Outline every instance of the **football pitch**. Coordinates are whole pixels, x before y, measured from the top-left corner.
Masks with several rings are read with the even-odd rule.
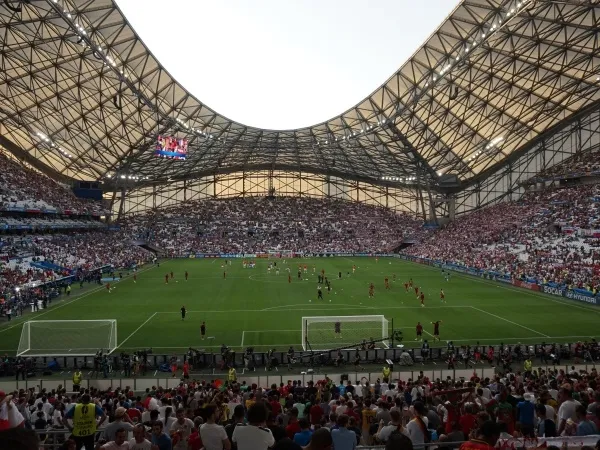
[[[222,259],[179,259],[163,261],[159,267],[147,267],[138,272],[137,283],[129,276],[118,282],[110,294],[103,286],[67,299],[64,295],[48,309],[0,325],[0,352],[16,354],[24,320],[82,320],[115,319],[117,323],[119,351],[149,348],[164,354],[181,353],[189,347],[217,352],[223,343],[238,351],[251,345],[260,352],[273,348],[285,352],[290,345],[301,349],[302,316],[384,315],[403,334],[405,346],[421,346],[415,339],[415,326],[419,321],[423,324],[426,338],[432,341],[433,321],[442,320],[440,329],[442,344],[451,339],[456,345],[479,343],[483,345],[505,343],[571,342],[597,337],[600,309],[495,282],[453,273],[448,282],[438,269],[392,258],[328,258],[276,260],[281,273],[267,272],[268,260],[258,260],[255,268],[242,268],[242,259],[233,259],[223,279]],[[317,300],[317,273],[323,269],[331,282],[331,292],[323,291],[324,300]],[[406,292],[403,284],[411,278],[426,293],[425,307],[421,307],[413,291]],[[297,279],[298,264],[308,265],[308,273]],[[338,347],[342,341],[336,341],[332,322],[330,348]],[[200,339],[200,323],[206,321],[206,341]],[[369,298],[368,287],[371,282],[375,285],[375,298]],[[388,276],[392,288],[385,291],[383,279]],[[187,310],[187,317],[182,322],[180,310],[183,304]],[[172,272],[175,277],[165,284],[165,274]],[[440,288],[445,291],[446,303],[440,302]],[[76,294],[80,287],[75,283],[72,293]],[[189,272],[189,281],[184,280],[185,270]],[[354,339],[346,333],[344,341]],[[356,273],[352,273],[352,265],[357,265]],[[288,283],[288,265],[292,279]]]

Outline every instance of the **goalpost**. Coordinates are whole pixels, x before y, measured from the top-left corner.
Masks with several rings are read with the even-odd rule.
[[[49,357],[66,355],[87,356],[95,355],[98,350],[102,350],[111,354],[117,347],[117,321],[112,319],[104,320],[39,320],[27,321],[23,325],[17,353],[18,356],[49,356]]]
[[[374,340],[381,341],[376,343],[376,348],[389,348],[389,321],[382,315],[357,315],[355,316],[324,316],[302,317],[302,346],[304,351],[309,350],[309,345],[312,350],[323,350],[357,344],[365,340],[369,341]],[[340,333],[336,333],[336,323],[340,323]]]

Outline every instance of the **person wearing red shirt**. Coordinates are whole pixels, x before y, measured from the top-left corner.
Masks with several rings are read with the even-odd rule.
[[[142,405],[144,409],[145,410],[149,409],[149,404],[151,400],[152,396],[151,394],[148,394],[146,398],[143,400]]]
[[[359,422],[359,417],[358,413],[353,409],[355,405],[353,401],[349,401],[347,404],[347,408],[345,412],[345,414],[350,418],[354,418],[358,424]]]
[[[310,423],[313,425],[319,425],[324,414],[324,412],[321,406],[317,403],[313,401],[312,403],[315,403],[311,406],[310,411]]]
[[[183,365],[183,378],[185,379],[189,379],[189,375],[190,367],[189,362],[186,360]]]
[[[477,417],[473,413],[471,405],[467,404],[465,407],[465,413],[460,417],[459,422],[461,430],[465,436],[469,436],[472,429],[476,427],[476,423]]]
[[[271,410],[272,414],[276,417],[280,414],[282,409],[281,404],[279,400],[273,396],[269,396],[269,403],[271,407]]]
[[[302,432],[298,420],[298,416],[299,412],[297,408],[293,407],[290,411],[290,416],[289,420],[288,425],[285,430],[287,437],[293,440],[295,434]]]
[[[199,429],[202,424],[202,419],[198,417],[194,420],[194,431],[190,435],[187,442],[188,444],[188,449],[195,450],[200,450],[203,446],[203,444],[199,433]]]

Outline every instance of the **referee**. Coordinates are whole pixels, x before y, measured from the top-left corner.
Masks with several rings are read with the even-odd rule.
[[[181,310],[181,314],[182,322],[185,318],[186,314],[186,310],[185,305],[182,305]]]

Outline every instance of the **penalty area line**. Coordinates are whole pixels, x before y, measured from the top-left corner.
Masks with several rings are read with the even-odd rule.
[[[15,320],[13,320],[19,323],[9,326],[0,328],[0,333],[4,332],[19,326],[28,321],[32,320],[36,320],[41,317],[51,313],[61,308],[72,304],[91,295],[106,289],[105,285],[102,285],[87,292],[82,295],[76,297],[70,301],[66,301],[66,299],[60,300],[58,305],[54,306],[50,306],[40,312],[35,312],[26,314]],[[151,266],[139,271],[140,274],[147,271],[151,270],[157,266]],[[126,282],[132,279],[131,277],[121,281]]]
[[[499,319],[520,327],[544,337],[549,338],[551,338],[551,336],[542,333],[530,328],[495,314],[486,311],[476,307],[470,307],[473,309],[482,313],[484,313]]]
[[[158,314],[155,312],[135,330],[124,340],[115,348],[115,350],[119,348],[126,342],[143,327]]]

